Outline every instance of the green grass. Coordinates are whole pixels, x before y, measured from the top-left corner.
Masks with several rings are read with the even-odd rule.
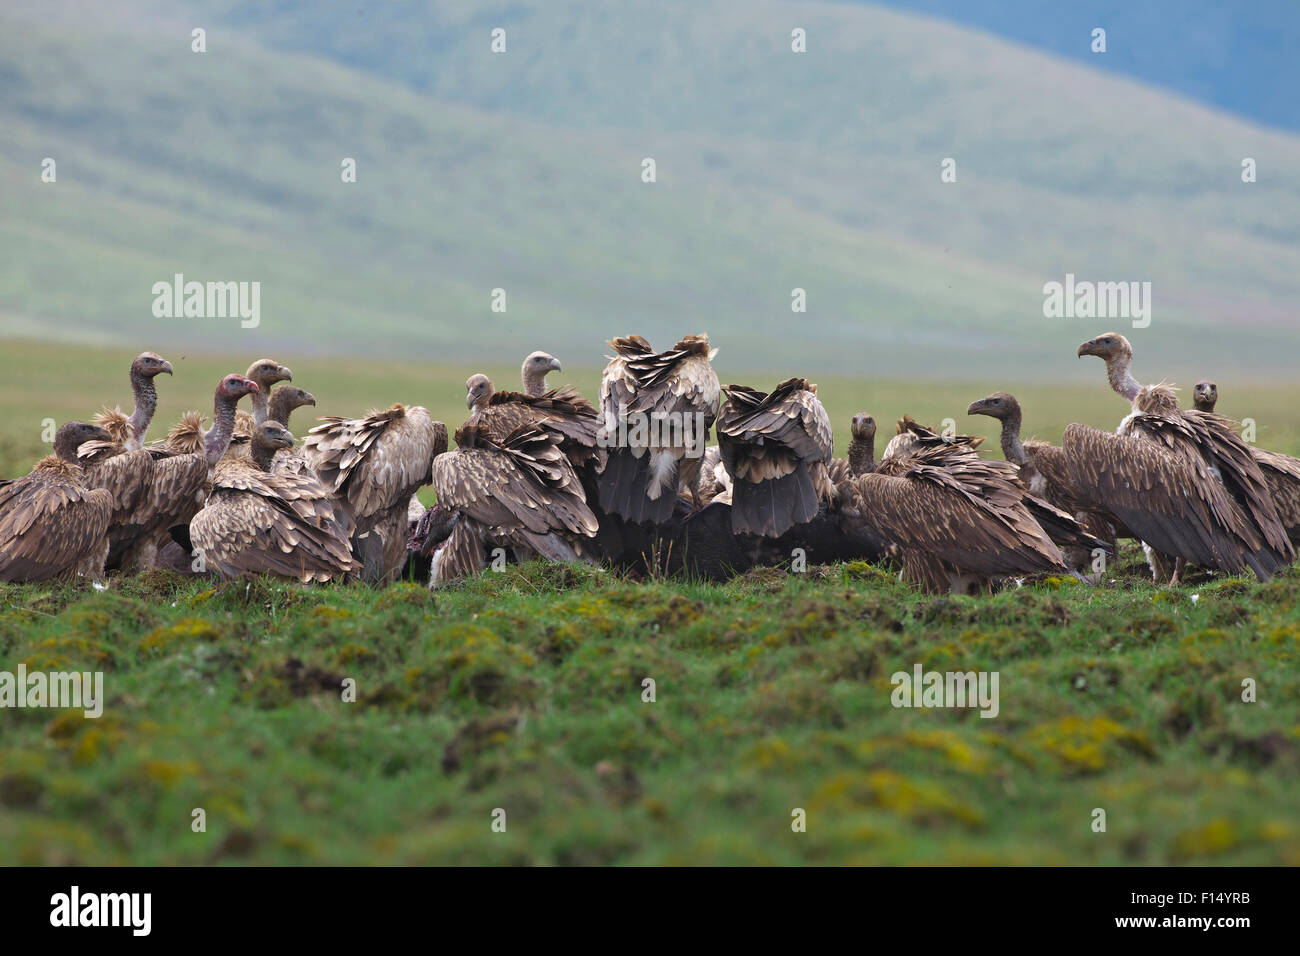
[[[920,597],[867,564],[756,573],[723,586],[628,582],[606,572],[541,565],[509,568],[436,595],[419,586],[305,588],[259,580],[215,586],[155,571],[98,593],[71,587],[21,586],[0,590],[0,655],[9,668],[104,670],[107,704],[98,721],[68,711],[8,710],[0,762],[0,864],[431,864],[985,863],[1004,864],[1300,864],[1300,827],[1293,802],[1300,777],[1300,574],[1266,584],[1218,579],[1164,592],[1143,583],[1132,561],[1108,588],[1055,579],[984,599]],[[988,721],[970,711],[893,709],[889,675],[919,663],[929,670],[998,670],[1001,714]],[[1240,701],[1242,678],[1258,681],[1258,703]],[[791,832],[793,809],[807,811],[807,833]],[[1107,833],[1091,832],[1092,811],[1106,809]],[[192,809],[206,810],[207,832],[191,832]],[[341,701],[343,679],[356,680],[358,701]],[[506,810],[507,832],[491,831],[494,809]],[[656,680],[656,702],[642,702],[644,677]]]

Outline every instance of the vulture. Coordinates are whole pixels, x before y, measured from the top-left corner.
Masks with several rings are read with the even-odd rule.
[[[1194,408],[1199,411],[1214,412],[1217,401],[1217,384],[1208,380],[1201,380],[1196,383],[1193,394],[1194,402]]]
[[[316,402],[313,394],[294,386],[281,385],[272,392],[268,408],[268,421],[276,422],[288,428],[290,415],[294,409],[304,406],[315,406]],[[311,469],[304,458],[291,449],[278,449],[271,466],[273,471],[300,473]]]
[[[208,566],[224,579],[248,573],[264,573],[305,583],[345,579],[360,568],[352,556],[350,540],[354,525],[348,503],[335,497],[313,473],[279,473],[269,470],[276,452],[293,447],[294,437],[281,423],[268,419],[254,431],[248,458],[226,458],[217,464],[207,502],[189,524],[190,542]]]
[[[1122,421],[1117,433],[1143,440],[1172,454],[1220,485],[1236,508],[1233,526],[1248,557],[1247,564],[1264,581],[1295,557],[1295,551],[1287,537],[1262,472],[1251,449],[1237,434],[1235,422],[1211,412],[1179,409],[1174,390],[1166,384],[1142,387],[1128,371],[1133,349],[1125,337],[1111,331],[1081,344],[1077,354],[1104,358],[1112,387],[1132,403],[1132,412]],[[1144,544],[1158,553],[1148,553],[1156,579],[1163,579],[1173,557],[1171,583],[1178,583],[1182,566],[1190,558],[1162,549],[1143,537]]]
[[[468,423],[483,428],[489,436],[499,443],[517,429],[527,424],[535,424],[558,433],[562,439],[561,447],[575,468],[581,468],[589,462],[596,466],[603,460],[603,450],[597,445],[597,434],[601,424],[599,415],[594,406],[569,386],[544,391],[538,394],[495,391],[491,379],[479,372],[466,381],[466,403],[472,414]]]
[[[656,354],[643,336],[632,335],[608,341],[615,353],[603,372],[600,395],[602,426],[596,440],[607,452],[607,460],[597,479],[598,498],[601,509],[628,521],[660,523],[671,519],[679,490],[694,492],[709,431],[720,410],[721,387],[710,362],[717,352],[709,346],[708,335],[688,335],[667,351]]]
[[[1260,468],[1281,521],[1288,537],[1294,547],[1300,550],[1300,459],[1250,445],[1251,452]],[[1203,380],[1195,385],[1194,404],[1196,410],[1211,413],[1215,411],[1218,396],[1216,383]]]
[[[524,393],[529,396],[537,397],[542,395],[548,391],[545,380],[546,376],[552,371],[562,371],[562,367],[559,361],[553,356],[543,351],[535,351],[524,359],[521,370],[521,379]]]
[[[1116,522],[1109,514],[1091,514],[1082,509],[1069,487],[1060,480],[1050,481],[1036,465],[1038,454],[1055,455],[1061,450],[1039,441],[1021,442],[1022,409],[1015,397],[1006,392],[997,392],[970,404],[966,414],[991,416],[1001,422],[1001,447],[1005,460],[1016,466],[1019,479],[1026,490],[1025,501],[1030,512],[1057,545],[1061,547],[1066,562],[1073,571],[1081,572],[1091,567],[1094,553],[1099,549],[1110,557],[1115,554]],[[1124,529],[1124,537],[1130,534]]]
[[[850,433],[851,437],[844,469],[849,476],[856,476],[872,472],[876,469],[875,454],[876,422],[870,414],[858,413],[851,421]]]
[[[598,521],[586,502],[578,477],[561,448],[561,434],[534,424],[524,424],[499,441],[483,426],[467,422],[454,434],[458,449],[433,461],[433,484],[439,502],[454,514],[450,533],[433,557],[430,586],[469,576],[485,566],[487,546],[511,548],[520,561],[536,555],[559,561],[576,561],[584,555],[582,540],[596,536]]]
[[[394,581],[405,566],[408,512],[414,491],[431,481],[433,459],[447,451],[447,429],[444,423],[434,420],[425,407],[396,404],[384,411],[374,411],[362,419],[326,417],[304,437],[302,456],[332,493],[348,502],[357,521],[353,547],[364,565],[363,577],[370,585]]]
[[[96,578],[103,564],[107,530],[114,508],[110,491],[88,487],[76,450],[87,441],[113,441],[108,432],[100,426],[79,422],[68,422],[57,431],[53,446],[54,454],[41,459],[27,476],[0,483],[0,580],[12,582],[38,581],[60,576],[70,576],[79,570]]]
[[[105,489],[112,496],[113,506],[109,528],[114,540],[120,545],[114,559],[123,556],[125,543],[138,540],[153,479],[154,460],[160,454],[143,448],[143,441],[156,407],[157,397],[153,379],[161,373],[172,374],[172,365],[154,353],[146,352],[137,356],[130,367],[130,379],[134,396],[134,409],[129,418],[118,408],[104,410],[96,416],[93,423],[101,426],[109,433],[111,440],[86,442],[77,451],[87,487]],[[149,566],[135,560],[141,557],[147,562],[152,553],[146,549],[132,555],[123,562],[130,571]],[[96,577],[103,575],[103,561],[92,570]],[[105,549],[102,556],[106,561],[110,551]]]
[[[718,415],[716,425],[721,458],[732,481],[731,517],[734,532],[777,538],[796,524],[810,522],[817,514],[820,502],[830,502],[836,496],[827,471],[833,454],[833,436],[829,417],[816,395],[816,386],[801,378],[789,378],[767,393],[739,384],[725,387],[728,398]]]
[[[234,429],[238,402],[243,396],[259,393],[258,385],[243,376],[231,373],[220,380],[214,394],[213,426],[205,431],[197,431],[198,450],[169,452],[164,445],[153,450],[157,454],[148,491],[137,506],[135,519],[129,527],[111,529],[107,567],[134,569],[154,566],[158,550],[167,543],[171,526],[187,523],[204,503],[213,469],[227,451]],[[197,414],[192,413],[185,418],[189,425],[199,422]]]
[[[1065,570],[1058,549],[1028,511],[1013,464],[982,459],[973,451],[979,441],[967,437],[945,438],[905,417],[874,471],[848,479],[842,486],[844,519],[851,525],[860,522],[898,544],[903,554],[903,579],[930,592],[990,590],[994,578]]]
[[[157,394],[153,379],[160,374],[173,374],[172,365],[154,352],[143,352],[134,359],[130,367],[129,376],[134,402],[133,410],[129,417],[122,412],[120,406],[113,409],[106,408],[96,415],[93,423],[105,428],[111,436],[111,448],[105,449],[104,443],[90,442],[79,449],[79,456],[84,459],[101,450],[112,452],[137,450],[143,447],[143,440],[156,410]]]
[[[237,414],[233,436],[228,451],[229,456],[247,457],[248,445],[257,427],[269,418],[269,399],[272,388],[277,382],[292,381],[291,370],[271,359],[259,359],[251,364],[244,376],[257,384],[260,390],[251,398],[252,414],[241,411]]]

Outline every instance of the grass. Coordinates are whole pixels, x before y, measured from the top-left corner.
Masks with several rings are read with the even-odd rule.
[[[97,593],[68,586],[20,586],[0,590],[0,655],[10,668],[104,670],[107,705],[97,721],[69,711],[7,710],[0,764],[0,864],[657,864],[936,863],[1049,864],[1300,864],[1300,827],[1293,804],[1300,771],[1300,574],[1263,584],[1224,578],[1163,592],[1143,582],[1133,557],[1111,586],[1094,589],[1056,578],[984,599],[921,597],[865,563],[813,569],[803,576],[767,569],[723,585],[630,582],[601,571],[542,565],[512,567],[438,594],[405,582],[378,593],[356,586],[309,589],[260,579],[215,586],[154,571]],[[998,670],[1001,714],[987,721],[972,711],[893,709],[889,676],[919,663],[927,670]],[[1258,703],[1240,701],[1243,678],[1258,682]],[[791,832],[793,809],[807,811],[807,833]],[[356,680],[357,702],[341,701],[344,678]],[[1090,829],[1096,807],[1107,811],[1106,833]],[[206,832],[191,831],[193,809],[206,811]],[[491,831],[495,809],[506,810],[507,832]],[[644,677],[655,679],[656,701],[642,701]]]

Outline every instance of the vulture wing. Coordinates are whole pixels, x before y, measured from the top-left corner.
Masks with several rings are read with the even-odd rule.
[[[694,488],[701,460],[687,457],[690,450],[701,448],[719,411],[721,388],[710,361],[713,354],[706,336],[687,336],[669,351],[655,354],[640,336],[611,340],[616,353],[604,371],[601,387],[602,429],[597,441],[608,449],[606,463],[597,481],[600,507],[629,521],[662,523],[671,519],[679,489]]]
[[[400,503],[404,509],[415,490],[430,482],[432,460],[447,449],[447,433],[445,424],[434,420],[424,407],[395,405],[388,410],[360,419],[327,418],[309,431],[303,442],[302,454],[329,490],[348,499],[360,525],[367,526],[368,520]]]
[[[768,395],[744,386],[727,386],[729,398],[716,423],[722,460],[733,481],[732,518],[734,532],[778,537],[794,525],[807,522],[817,515],[819,499],[831,500],[835,494],[827,475],[827,464],[833,455],[833,437],[829,416],[805,379],[793,378],[781,383]]]
[[[1248,566],[1265,579],[1283,564],[1220,482],[1212,479],[1207,465],[1167,450],[1148,438],[1110,433],[1074,423],[1066,428],[1058,463],[1085,510],[1113,514],[1135,534],[1157,550],[1208,567],[1238,574]]]
[[[306,582],[327,581],[359,570],[353,558],[349,539],[354,527],[351,516],[314,475],[264,473],[250,462],[234,459],[223,462],[218,469],[212,494],[206,506],[190,522],[190,539],[219,573],[228,578],[245,572],[269,573]]]
[[[1294,546],[1300,544],[1300,460],[1283,454],[1251,447],[1252,452],[1268,487],[1273,502],[1288,537]]]
[[[0,485],[0,579],[8,581],[39,581],[69,572],[80,562],[97,551],[102,555],[103,542],[113,509],[111,492],[101,489],[88,489],[72,467],[52,456],[40,461],[30,475]]]
[[[922,444],[908,457],[883,459],[877,471],[857,477],[850,483],[859,499],[861,510],[884,535],[899,544],[905,555],[923,559],[928,571],[936,560],[985,578],[1065,570],[1058,550],[1027,510],[1014,467],[1004,462],[981,459],[965,446],[942,442],[938,444]],[[920,577],[932,586],[941,583],[928,573]]]
[[[596,518],[586,504],[579,481],[566,457],[560,451],[556,437],[535,426],[526,426],[511,434],[501,446],[463,448],[433,460],[433,484],[440,502],[479,523],[495,534],[520,534],[536,550],[547,553],[537,542],[558,530],[585,537],[594,536],[598,527]]]

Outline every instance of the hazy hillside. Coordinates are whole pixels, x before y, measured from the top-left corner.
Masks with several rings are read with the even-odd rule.
[[[1300,45],[1300,5],[1291,0],[1253,0],[1249,3],[1226,3],[1221,0],[1076,0],[1063,4],[1036,0],[873,0],[879,4],[914,13],[921,12],[977,27],[1049,52],[1134,77],[1273,126],[1300,131],[1300,103],[1294,92],[1300,84],[1300,61],[1294,53]],[[1108,41],[1104,61],[1091,51],[1091,30],[1097,26],[1107,30]]]
[[[547,346],[576,364],[598,365],[606,336],[637,328],[659,341],[686,330],[708,329],[735,367],[887,375],[1095,379],[1098,370],[1072,358],[1077,341],[1123,320],[1043,319],[1042,283],[1065,276],[1153,282],[1154,322],[1131,336],[1152,362],[1149,377],[1286,376],[1299,338],[1292,305],[1300,288],[1300,185],[1282,173],[1300,163],[1300,138],[1262,130],[1167,95],[961,28],[872,7],[792,3],[541,2],[427,4],[13,2],[0,20],[0,175],[9,186],[0,210],[0,332],[243,351],[267,348],[454,359]],[[262,326],[246,331],[231,319],[155,319],[150,286],[179,272],[192,279],[261,281]],[[1260,182],[1241,184],[1238,164],[1248,154],[1259,162]],[[191,27],[208,29],[208,53],[190,53]],[[790,53],[789,30],[808,30],[809,53]],[[507,28],[508,53],[489,53],[489,31]],[[958,183],[940,183],[939,161],[957,158]],[[808,315],[790,313],[794,286],[808,290]],[[339,182],[343,157],[358,159],[358,183]],[[57,158],[58,183],[41,183],[40,160]],[[658,183],[640,182],[644,156],[658,161]],[[490,312],[491,289],[506,289],[508,313]]]

